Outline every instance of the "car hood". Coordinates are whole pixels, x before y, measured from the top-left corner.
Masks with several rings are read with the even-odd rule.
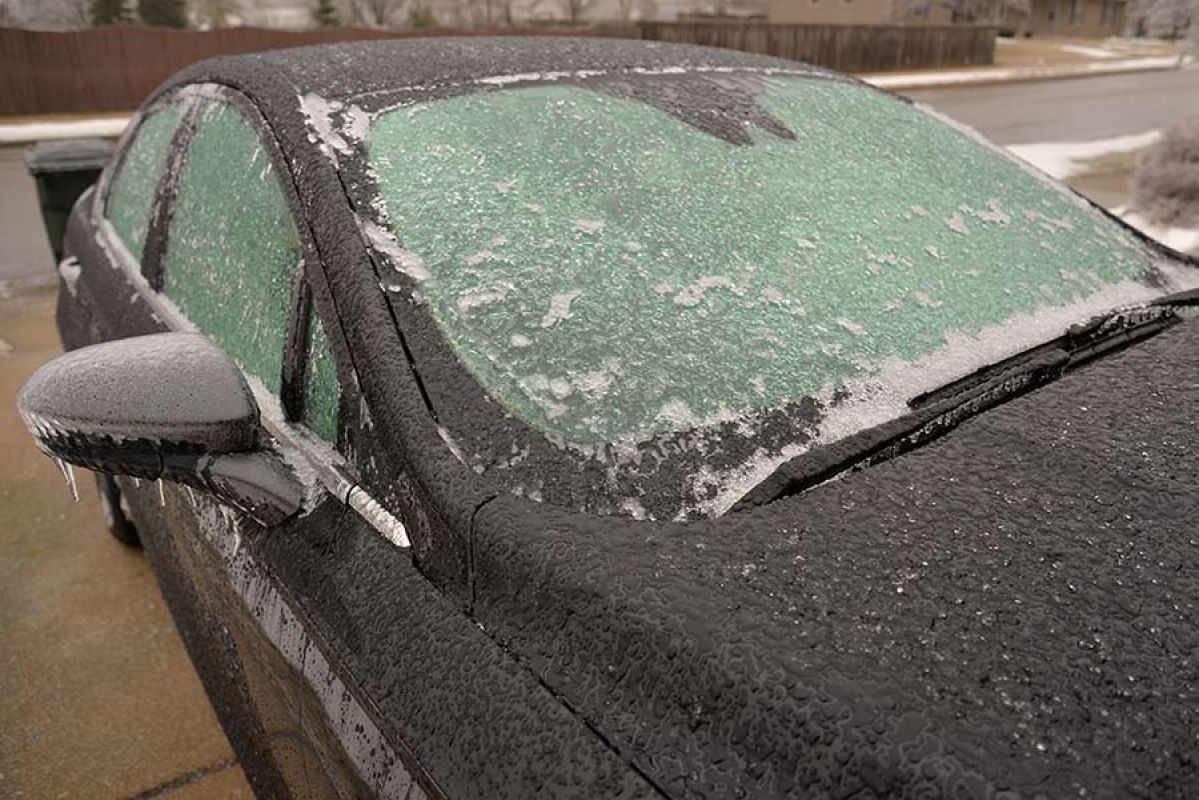
[[[770,505],[707,523],[672,525],[593,519],[501,496],[478,510],[473,531],[474,618],[655,786],[676,797],[851,795],[988,796],[1000,791],[1056,796],[1068,793],[1189,795],[1199,783],[1199,614],[1199,427],[1199,324],[1188,322],[990,411],[921,449]]]

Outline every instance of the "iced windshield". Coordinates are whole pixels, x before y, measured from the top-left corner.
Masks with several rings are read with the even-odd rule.
[[[709,126],[702,109],[671,107],[670,76],[655,76],[662,90],[649,102],[626,84],[522,86],[436,100],[383,112],[372,123],[367,147],[391,226],[411,258],[407,270],[455,353],[491,395],[512,413],[552,438],[578,443],[626,441],[734,418],[806,397],[827,398],[844,385],[923,384],[896,378],[913,365],[983,333],[1011,352],[1051,337],[1087,313],[1163,292],[1151,252],[1099,213],[1010,160],[919,109],[853,83],[774,76],[712,76],[712,87],[756,97],[755,112],[714,108]],[[962,374],[997,355],[993,346],[952,362]],[[925,385],[959,375],[924,375]]]

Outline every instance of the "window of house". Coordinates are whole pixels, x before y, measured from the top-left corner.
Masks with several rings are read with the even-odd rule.
[[[213,338],[247,371],[273,392],[279,391],[293,276],[301,255],[297,232],[273,166],[251,123],[232,104],[205,100],[180,176],[163,261],[163,291],[202,332]]]
[[[142,119],[113,180],[107,200],[106,215],[123,244],[136,260],[140,262],[150,222],[150,214],[170,143],[181,116],[180,102],[173,102],[152,111]]]

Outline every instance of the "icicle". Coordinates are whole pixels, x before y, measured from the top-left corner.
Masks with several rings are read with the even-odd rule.
[[[135,488],[140,488],[140,479],[136,477],[132,477],[133,485],[134,483]]]
[[[68,487],[70,493],[74,501],[78,503],[78,492],[74,474],[73,468],[62,459],[53,455],[52,458],[59,470]]]
[[[184,487],[187,493],[189,498],[189,502],[194,506],[196,503],[195,495],[191,487],[185,485]]]
[[[164,491],[163,482],[160,478],[157,482],[158,492],[160,500],[160,505],[165,507],[165,496]]]
[[[73,500],[76,504],[79,500],[78,489],[72,465],[65,465],[65,471],[66,479],[69,490]]]

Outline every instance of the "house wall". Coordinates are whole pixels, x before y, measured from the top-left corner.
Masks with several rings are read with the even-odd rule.
[[[892,0],[768,0],[767,9],[767,20],[772,23],[801,23],[882,24],[891,22]]]
[[[1020,32],[1036,36],[1051,36],[1100,38],[1119,35],[1124,27],[1127,10],[1126,0],[1031,0],[1029,14]]]

